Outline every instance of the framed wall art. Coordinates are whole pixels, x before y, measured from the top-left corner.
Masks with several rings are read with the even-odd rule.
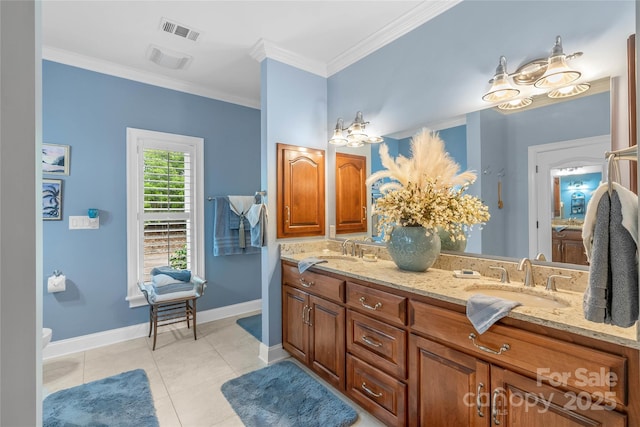
[[[50,144],[42,143],[42,172],[45,174],[69,175],[70,147],[67,145]]]
[[[56,179],[42,179],[42,214],[43,220],[62,220],[62,180]]]

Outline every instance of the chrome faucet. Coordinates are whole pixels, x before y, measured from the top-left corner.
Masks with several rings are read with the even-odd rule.
[[[531,287],[536,285],[533,283],[532,272],[532,265],[530,259],[524,257],[520,262],[517,268],[518,271],[524,271],[524,282],[523,282],[525,287]]]
[[[495,270],[499,270],[501,274],[501,275],[500,279],[501,283],[510,283],[510,280],[508,272],[505,267],[497,266],[489,266],[489,268]]]
[[[557,291],[555,278],[556,279],[561,279],[559,278],[566,279],[570,279],[573,277],[571,276],[555,274],[553,274],[547,277],[547,285],[545,289],[548,291]]]
[[[537,254],[535,258],[536,261],[547,261],[545,256],[544,253],[541,252]]]
[[[342,244],[342,255],[347,255],[347,244],[351,243],[351,247],[352,257],[355,253],[355,244],[352,240],[348,239],[346,239]]]

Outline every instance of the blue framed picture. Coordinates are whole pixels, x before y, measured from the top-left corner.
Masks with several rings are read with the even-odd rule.
[[[67,145],[50,144],[44,143],[42,145],[42,172],[48,174],[69,175],[69,166],[70,158],[69,160],[70,147]]]
[[[42,179],[42,212],[43,220],[62,220],[62,180],[56,179]]]

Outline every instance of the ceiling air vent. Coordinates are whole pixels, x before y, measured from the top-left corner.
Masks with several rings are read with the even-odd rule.
[[[154,45],[149,45],[145,56],[151,61],[163,67],[176,70],[183,69],[191,62],[192,58],[191,56],[183,53],[170,50],[166,48]]]
[[[174,21],[167,20],[166,18],[162,18],[160,26],[160,29],[165,32],[173,34],[182,38],[188,39],[193,41],[197,41],[201,34],[201,32],[192,28],[185,26]]]

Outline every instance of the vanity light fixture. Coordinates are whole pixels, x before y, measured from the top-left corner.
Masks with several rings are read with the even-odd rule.
[[[344,126],[344,122],[342,118],[338,118],[334,132],[329,142],[334,145],[339,146],[358,147],[362,146],[366,143],[378,143],[383,141],[382,137],[375,135],[368,135],[366,132],[366,126],[371,122],[365,122],[361,111],[358,111],[353,123],[346,128]]]
[[[561,36],[557,36],[551,55],[548,59],[548,62],[546,70],[543,76],[538,79],[533,85],[538,88],[549,89],[559,88],[566,86],[578,79],[582,74],[578,71],[574,70],[569,67],[566,62],[567,57],[563,52]],[[582,55],[582,52],[578,52],[571,55],[571,58]]]
[[[499,64],[493,79],[492,80],[492,85],[489,91],[481,98],[485,101],[490,102],[500,102],[512,99],[519,95],[520,90],[515,88],[509,83],[508,78],[506,60],[506,56],[501,56],[499,60]]]
[[[570,55],[564,55],[561,37],[557,36],[551,55],[547,58],[539,58],[528,62],[519,67],[514,73],[508,74],[507,69],[506,57],[501,56],[495,75],[489,82],[492,86],[490,90],[481,98],[485,101],[498,104],[497,108],[501,110],[515,110],[527,107],[534,103],[539,104],[536,100],[538,96],[546,93],[548,97],[554,99],[565,98],[581,94],[588,90],[591,85],[585,82],[580,84],[576,82],[581,76],[581,72],[574,70],[567,65],[567,60],[573,59],[582,55],[582,52],[577,52]]]

